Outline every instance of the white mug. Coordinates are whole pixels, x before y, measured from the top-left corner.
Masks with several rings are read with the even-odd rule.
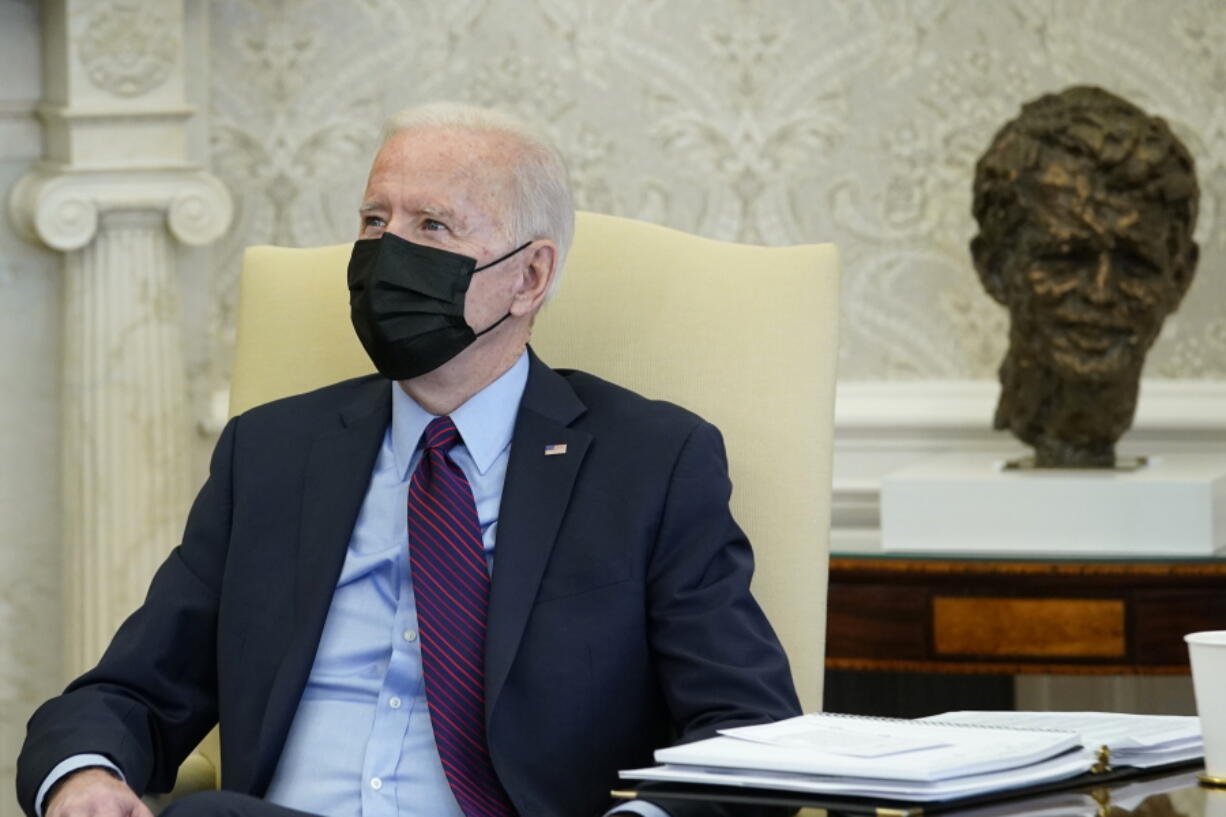
[[[1191,633],[1185,636],[1189,651],[1197,709],[1200,720],[1203,739],[1207,782],[1226,783],[1226,630]]]

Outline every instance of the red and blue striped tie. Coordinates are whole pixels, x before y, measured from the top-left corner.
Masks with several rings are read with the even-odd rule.
[[[424,681],[431,722],[441,763],[452,792],[466,817],[514,817],[515,811],[494,772],[488,752],[484,715],[483,657],[490,581],[474,499],[466,476],[446,454],[461,438],[449,416],[434,419],[424,431],[424,450],[407,492],[410,565],[420,637]]]

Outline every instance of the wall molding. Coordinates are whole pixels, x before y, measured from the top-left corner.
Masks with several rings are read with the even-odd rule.
[[[40,103],[36,100],[12,100],[0,99],[0,120],[11,118],[33,118]]]
[[[871,551],[879,547],[879,492],[881,477],[926,457],[949,452],[995,450],[1020,454],[1025,447],[1008,433],[990,428],[1000,385],[995,380],[956,381],[856,381],[840,383],[836,395],[832,522],[832,548],[837,552]],[[1203,380],[1143,380],[1133,427],[1121,440],[1119,451],[1130,454],[1153,454],[1186,451],[1219,451],[1226,457],[1226,382]]]
[[[41,124],[37,116],[38,100],[0,100],[0,161],[16,159],[30,160],[37,159],[41,153]]]
[[[74,107],[45,103],[36,105],[35,113],[43,120],[49,122],[78,122],[101,121],[109,122],[116,121],[128,126],[146,121],[155,122],[184,123],[196,113],[196,109],[189,105],[164,105],[133,109],[116,104],[95,104],[85,107]]]
[[[976,436],[982,432],[997,435],[990,427],[1000,387],[995,380],[855,381],[838,385],[835,414],[836,432],[882,432],[896,434],[931,432]],[[1142,383],[1136,416],[1130,434],[1185,434],[1226,433],[1226,381],[1192,380],[1147,380]]]

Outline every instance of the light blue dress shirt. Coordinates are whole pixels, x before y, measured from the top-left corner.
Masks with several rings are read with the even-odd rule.
[[[406,502],[409,480],[421,457],[419,440],[433,416],[416,404],[400,387],[392,387],[392,417],[352,534],[312,668],[266,798],[274,803],[329,817],[463,817],[444,775],[435,746],[425,694],[413,592],[409,571]],[[466,475],[473,491],[488,565],[492,568],[498,515],[515,419],[527,376],[526,353],[514,366],[450,415],[463,439],[449,454]]]
[[[400,387],[392,387],[392,416],[348,548],[310,674],[266,796],[273,803],[328,817],[463,817],[442,770],[434,741],[424,689],[413,592],[409,572],[406,500],[409,479],[422,455],[417,444],[433,416],[416,404]],[[499,510],[515,421],[528,373],[527,352],[505,373],[450,415],[463,440],[449,454],[467,477],[474,494],[487,562],[492,572]],[[103,765],[123,773],[98,755],[78,755],[63,762],[48,776],[36,801],[40,809],[45,791],[65,773],[87,765]],[[617,807],[648,817],[669,817],[650,803],[635,801]]]

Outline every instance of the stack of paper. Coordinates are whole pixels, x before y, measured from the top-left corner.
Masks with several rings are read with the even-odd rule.
[[[666,766],[621,772],[625,778],[703,783],[923,801],[950,799],[1066,778],[1090,769],[1094,754],[1083,749],[1077,734],[1021,729],[973,728],[909,721],[856,718],[816,713],[772,724],[728,730],[719,737],[656,751],[655,759]]]
[[[1110,747],[1112,765],[1146,767],[1191,760],[1202,756],[1197,718],[1074,713],[958,712],[913,721],[813,714],[771,724],[724,730],[719,737],[658,750],[654,757],[663,766],[623,771],[622,778],[760,788],[830,795],[922,802],[944,801],[1039,785],[1078,776],[1095,768],[1101,745]]]
[[[1111,765],[1147,768],[1197,759],[1204,754],[1199,719],[1195,716],[1167,716],[1088,712],[1019,712],[959,711],[926,718],[921,721],[975,725],[1067,730],[1079,733],[1086,748],[1109,747]]]

